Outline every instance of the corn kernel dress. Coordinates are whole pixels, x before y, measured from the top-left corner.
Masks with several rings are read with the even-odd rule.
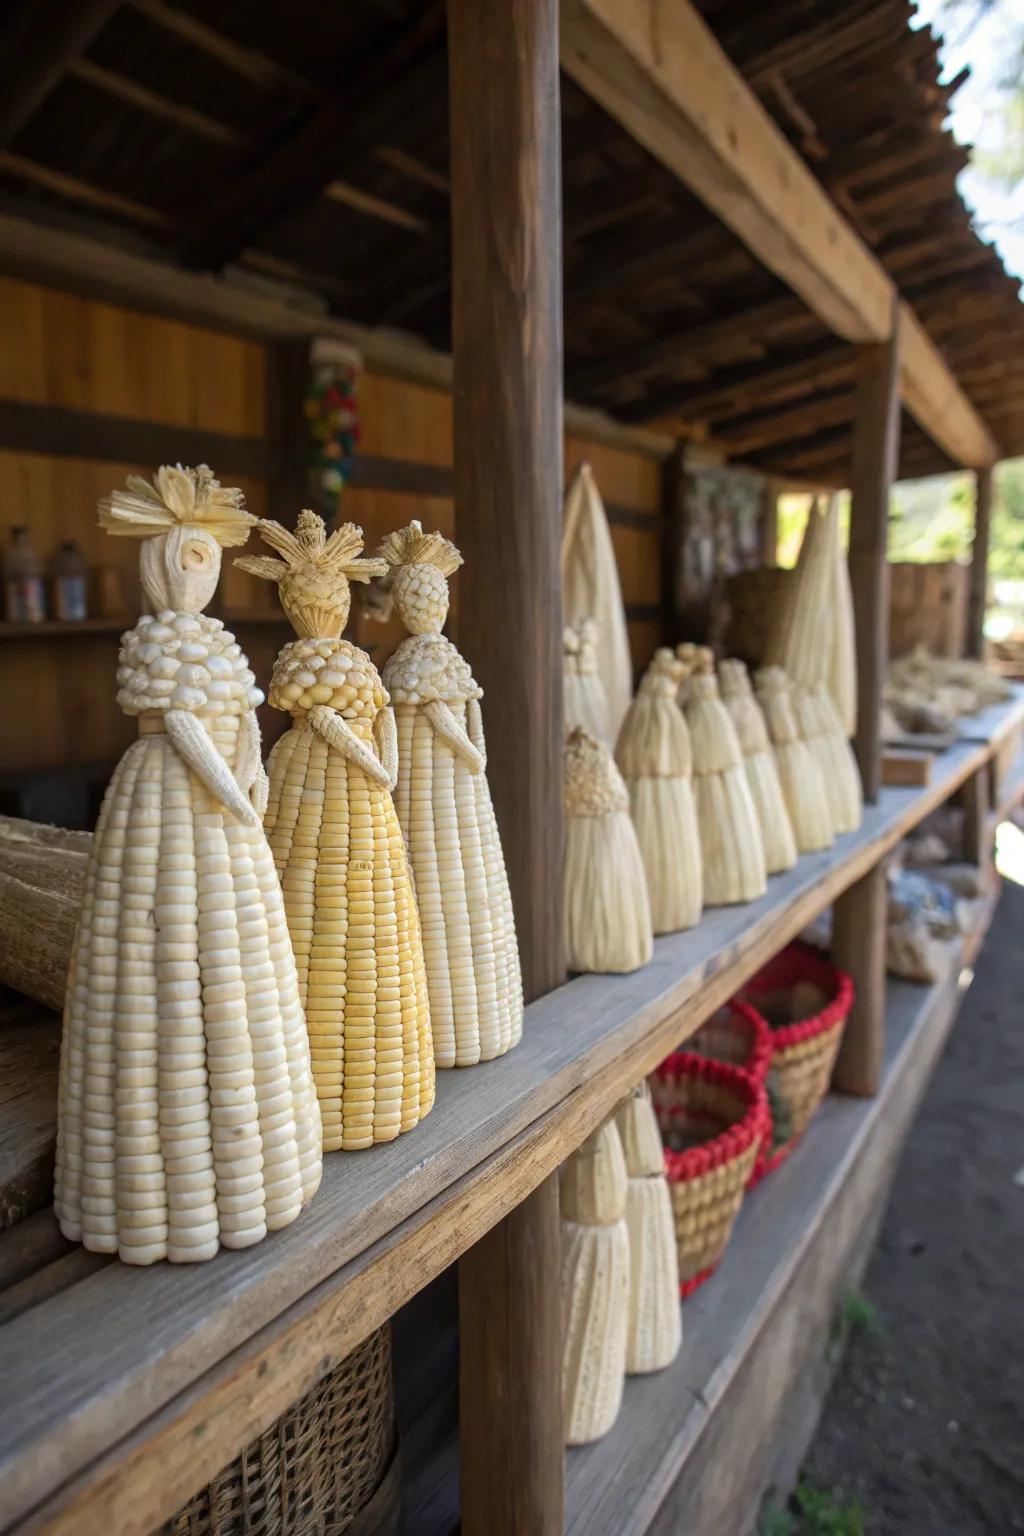
[[[237,562],[246,570],[278,581],[283,604],[299,635],[280,652],[273,673],[269,703],[293,715],[293,725],[276,744],[268,762],[270,787],[265,826],[282,885],[299,978],[322,1117],[324,1151],[355,1150],[393,1139],[416,1125],[433,1105],[435,1081],[427,984],[420,925],[406,851],[392,798],[396,767],[395,722],[382,681],[367,654],[339,636],[349,612],[349,581],[384,573],[381,562],[355,559],[362,546],[361,531],[346,523],[328,538],[321,518],[303,510],[295,535],[274,523],[260,523],[262,535],[284,558],[253,557]]]
[[[121,640],[118,703],[139,721],[140,735],[115,768],[97,824],[69,972],[61,1054],[54,1210],[64,1235],[133,1264],[208,1260],[222,1246],[242,1249],[295,1219],[321,1181],[320,1120],[281,889],[257,813],[266,790],[254,706],[263,701],[240,648],[224,625],[200,612],[216,587],[222,544],[243,542],[252,519],[241,508],[241,494],[220,488],[208,472],[164,468],[153,486],[137,479],[101,506],[101,519],[111,532],[142,536],[142,585],[152,608]]]
[[[503,1055],[522,1038],[523,988],[509,884],[486,775],[486,753],[479,701],[483,693],[456,647],[440,632],[448,614],[448,577],[462,562],[452,543],[413,524],[390,535],[379,552],[394,571],[392,594],[399,614],[411,634],[385,663],[384,682],[394,706],[398,732],[398,774],[395,802],[415,876],[423,934],[435,1058],[440,1067],[470,1066]]]

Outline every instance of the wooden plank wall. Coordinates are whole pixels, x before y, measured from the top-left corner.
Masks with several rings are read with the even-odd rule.
[[[890,564],[891,589],[889,653],[893,657],[903,655],[920,644],[937,656],[958,657],[965,655],[970,578],[970,567],[954,562],[899,562]]]
[[[0,401],[59,407],[263,440],[272,434],[269,350],[260,343],[14,280],[0,279]],[[113,760],[134,735],[114,703],[115,634],[0,640],[0,771],[26,771]],[[452,462],[452,402],[446,392],[369,373],[360,378],[361,455],[375,463],[374,487],[352,485],[345,494],[344,515],[363,526],[371,549],[386,532],[414,517],[455,537],[453,501],[448,480]],[[127,614],[138,612],[137,546],[102,534],[96,523],[96,500],[132,472],[150,473],[153,466],[0,449],[0,545],[6,544],[11,525],[28,523],[39,555],[48,562],[63,539],[76,538],[91,565],[118,568]],[[588,457],[610,510],[635,664],[643,668],[659,640],[661,464],[651,457],[566,436],[566,475]],[[260,680],[265,681],[284,630],[259,618],[276,611],[272,589],[234,569],[227,560],[219,597],[220,611],[233,618]],[[358,617],[356,635],[382,661],[403,632],[393,623],[383,627]],[[243,485],[252,511],[265,513],[268,488],[263,480],[231,477]],[[282,723],[264,710],[264,731],[271,738]],[[459,581],[473,579],[467,571],[452,584],[456,624]],[[386,487],[389,463],[398,464],[393,490]],[[416,465],[429,467],[418,487]]]

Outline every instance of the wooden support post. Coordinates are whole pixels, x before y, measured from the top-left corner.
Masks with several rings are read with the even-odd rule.
[[[836,964],[852,976],[856,990],[856,999],[845,1029],[843,1042],[833,1075],[833,1087],[842,1092],[867,1096],[877,1093],[881,1078],[885,1039],[886,927],[887,897],[886,865],[884,859],[839,898],[834,907],[832,948]]]
[[[853,444],[852,499],[849,563],[856,629],[858,680],[858,719],[854,744],[867,802],[876,801],[881,783],[881,699],[888,659],[889,575],[886,553],[890,490],[896,469],[899,435],[899,313],[894,308],[893,333],[888,341],[859,348]]]
[[[467,570],[460,592],[459,641],[483,689],[490,777],[512,890],[528,999],[564,981],[562,894],[562,754],[560,553],[562,468],[561,229],[557,0],[448,0],[452,210],[454,459],[457,531]],[[557,1185],[553,1175],[460,1260],[460,1432],[463,1536],[562,1536],[564,1492],[561,1396],[560,1240]]]
[[[990,466],[976,471],[975,478],[976,494],[974,532],[970,573],[967,638],[967,656],[980,659],[984,653],[984,621],[987,602],[987,583],[991,517],[993,496],[993,471]]]
[[[990,764],[986,763],[966,780],[962,788],[963,828],[963,856],[966,861],[980,867],[989,865],[992,853],[989,835],[989,821],[991,805],[990,782]]]

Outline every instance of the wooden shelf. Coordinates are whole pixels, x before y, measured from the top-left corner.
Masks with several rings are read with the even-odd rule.
[[[747,1198],[721,1268],[683,1307],[684,1341],[676,1362],[659,1375],[628,1379],[620,1418],[607,1438],[567,1455],[566,1530],[572,1536],[665,1536],[684,1529],[688,1536],[714,1536],[756,1528],[760,1498],[784,1462],[790,1479],[795,1475],[830,1379],[829,1342],[843,1292],[856,1281],[866,1263],[900,1144],[948,1034],[970,975],[955,956],[942,983],[928,988],[891,979],[887,991],[885,1070],[879,1094],[873,1100],[831,1096],[824,1102],[799,1149]]]
[[[327,1157],[321,1192],[296,1224],[255,1247],[196,1267],[162,1266],[143,1272],[114,1262],[33,1308],[0,1332],[6,1389],[0,1409],[0,1531],[19,1527],[43,1499],[48,1503],[31,1528],[73,1532],[99,1506],[122,1536],[147,1534],[304,1389],[329,1361],[338,1360],[538,1186],[632,1086],[781,947],[989,759],[988,746],[962,742],[937,759],[932,783],[923,788],[885,790],[858,831],[771,881],[765,898],[748,906],[710,911],[695,930],[656,941],[653,963],[629,977],[581,976],[528,1007],[523,1043],[506,1058],[465,1072],[440,1073],[436,1107],[417,1132],[370,1152]],[[146,1498],[130,1475],[133,1451],[147,1446]],[[220,1406],[216,1433],[196,1434],[213,1400]],[[58,1477],[72,1480],[54,1494]]]
[[[1012,696],[1008,699],[989,706],[973,715],[961,717],[956,724],[956,733],[959,740],[988,743],[995,754],[1009,738],[1024,725],[1024,684],[1012,684]]]

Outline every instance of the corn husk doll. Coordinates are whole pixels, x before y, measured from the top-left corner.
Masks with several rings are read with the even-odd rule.
[[[766,862],[761,830],[745,771],[734,725],[719,695],[710,649],[683,645],[677,653],[693,671],[685,687],[685,713],[692,743],[696,807],[701,839],[705,905],[713,906],[752,901],[766,890]]]
[[[660,934],[688,928],[699,920],[702,904],[701,850],[691,777],[692,756],[688,727],[675,699],[687,669],[669,648],[657,649],[623,723],[616,750],[616,761],[629,790],[631,813],[645,867],[654,933]]]
[[[607,699],[598,666],[597,627],[592,619],[584,619],[578,626],[566,625],[563,635],[563,714],[566,733],[578,726],[609,747],[614,746]]]
[[[800,732],[793,706],[789,680],[781,667],[771,666],[758,670],[754,679],[757,699],[762,709],[772,743],[781,785],[799,853],[819,851],[829,847],[833,840],[832,818],[818,761]]]
[[[793,702],[798,728],[819,765],[834,834],[852,832],[860,826],[863,808],[860,775],[852,749],[844,733],[833,698],[825,681],[808,688],[792,687]]]
[[[579,727],[569,733],[564,753],[565,841],[564,887],[566,962],[570,971],[627,973],[649,962],[654,949],[646,873],[629,810],[629,795],[609,750]]]
[[[796,842],[782,790],[764,716],[754,697],[746,667],[739,660],[723,660],[718,668],[722,698],[733,722],[740,745],[746,774],[764,840],[767,873],[771,875],[793,868],[797,858]]]
[[[299,637],[282,648],[273,671],[269,703],[293,716],[293,724],[275,746],[269,760],[270,790],[265,826],[281,878],[309,1034],[314,1076],[321,1106],[325,1151],[361,1149],[413,1128],[434,1103],[434,1068],[422,941],[407,856],[392,797],[397,768],[395,722],[382,681],[366,653],[340,637],[350,611],[350,581],[384,573],[384,562],[360,558],[362,531],[346,523],[327,537],[322,518],[303,510],[294,534],[275,522],[261,521],[260,534],[281,558],[247,557],[237,563],[248,572],[278,582],[282,604]]]
[[[608,743],[612,746],[633,693],[633,673],[626,618],[617,563],[607,515],[589,463],[580,463],[566,492],[562,539],[562,581],[563,611],[567,624],[578,626],[588,616],[596,623],[597,635],[598,669],[608,707],[610,727]]]
[[[263,700],[241,649],[221,623],[202,613],[219,580],[222,547],[243,543],[253,522],[238,491],[220,486],[205,465],[196,470],[164,467],[151,484],[137,477],[100,504],[100,521],[109,533],[141,538],[141,578],[149,611],[122,638],[118,675],[120,708],[138,718],[140,735],[114,771],[97,824],[68,978],[59,1086],[55,1211],[64,1235],[133,1264],[206,1261],[222,1246],[242,1249],[292,1222],[316,1190],[321,1175],[320,1124],[294,961],[277,874],[258,818],[266,793],[254,707]]]
[[[560,1188],[562,1245],[563,1343],[563,1422],[566,1445],[582,1445],[600,1438],[612,1427],[621,1405],[626,1365],[629,1314],[630,1270],[629,1238],[626,1223],[627,1171],[614,1116],[605,1121],[561,1167]]]
[[[423,935],[435,1056],[439,1067],[470,1066],[502,1055],[521,1039],[523,1018],[522,982],[509,884],[486,775],[486,752],[480,708],[481,691],[462,656],[441,631],[448,614],[448,578],[463,561],[457,548],[437,533],[425,534],[416,521],[386,538],[378,553],[392,572],[392,596],[399,615],[411,635],[400,644],[385,666],[384,679],[398,721],[398,768],[395,803],[415,875]]]
[[[628,1374],[643,1374],[663,1369],[676,1357],[682,1340],[678,1253],[673,1208],[666,1178],[662,1141],[648,1086],[644,1081],[618,1109],[616,1119],[628,1174],[626,1214],[630,1253],[630,1284],[626,1363]]]

